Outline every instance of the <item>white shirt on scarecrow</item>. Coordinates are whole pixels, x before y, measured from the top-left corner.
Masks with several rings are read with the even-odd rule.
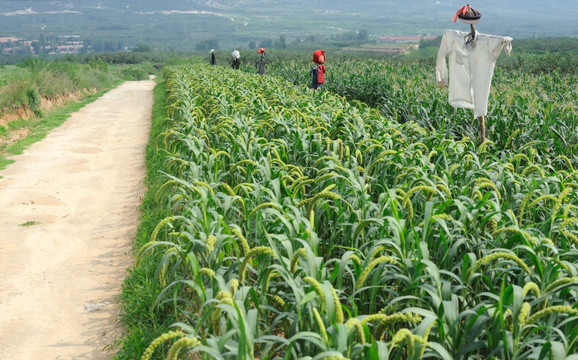
[[[449,102],[452,106],[462,108],[474,110],[474,118],[486,115],[489,94],[495,63],[503,48],[505,48],[506,55],[510,56],[512,38],[483,34],[475,32],[474,40],[466,45],[466,38],[469,33],[455,30],[445,30],[437,56],[436,67],[436,79],[439,87],[448,86],[448,70],[445,57],[449,56],[449,71],[451,75],[449,79]]]

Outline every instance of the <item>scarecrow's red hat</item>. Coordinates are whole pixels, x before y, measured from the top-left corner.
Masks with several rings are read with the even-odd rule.
[[[480,21],[482,14],[478,11],[474,9],[468,4],[469,5],[464,6],[458,10],[451,20],[455,23],[458,17],[462,22],[469,24],[476,24]]]
[[[260,54],[265,52],[265,48],[260,48],[257,53]]]

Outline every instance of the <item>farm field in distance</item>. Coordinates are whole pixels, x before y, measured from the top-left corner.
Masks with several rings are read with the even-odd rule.
[[[209,66],[207,56],[163,68],[163,82],[157,89],[157,113],[149,156],[156,168],[145,204],[150,208],[137,240],[137,265],[125,283],[123,319],[129,335],[118,344],[118,359],[204,358],[209,359],[416,359],[425,358],[452,359],[573,359],[578,351],[578,170],[578,88],[575,70],[549,69],[545,58],[526,55],[501,60],[495,71],[488,112],[488,142],[478,143],[478,124],[469,112],[447,105],[447,89],[436,88],[432,59],[362,57],[354,54],[328,55],[326,81],[323,91],[308,90],[310,53],[270,52],[266,76],[256,76],[256,54],[242,52],[241,72],[230,69],[227,54],[219,53],[219,66]]]
[[[410,44],[404,43],[406,44],[364,44],[358,47],[346,47],[342,48],[342,51],[347,52],[352,52],[373,53],[385,55],[390,55],[407,54],[410,50],[414,50],[418,48],[419,44]]]

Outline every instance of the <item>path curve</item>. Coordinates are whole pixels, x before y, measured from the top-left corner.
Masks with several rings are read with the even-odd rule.
[[[132,242],[138,222],[140,199],[144,193],[145,163],[145,147],[148,141],[152,110],[154,81],[125,82],[75,113],[62,125],[54,130],[43,140],[33,145],[22,154],[14,157],[15,162],[0,173],[0,284],[0,360],[59,359],[108,359],[111,354],[104,348],[114,340],[119,328],[113,320],[117,316],[116,299],[131,262]]]

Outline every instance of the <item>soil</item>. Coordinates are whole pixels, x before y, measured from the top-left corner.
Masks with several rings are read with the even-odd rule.
[[[0,359],[20,360],[39,359],[109,359],[112,354],[110,346],[122,329],[117,321],[118,313],[117,297],[128,268],[132,263],[132,244],[138,223],[140,200],[144,192],[145,163],[144,150],[148,140],[153,99],[154,81],[125,82],[75,113],[62,125],[54,130],[43,140],[29,147],[22,155],[14,156],[15,162],[0,173]]]

